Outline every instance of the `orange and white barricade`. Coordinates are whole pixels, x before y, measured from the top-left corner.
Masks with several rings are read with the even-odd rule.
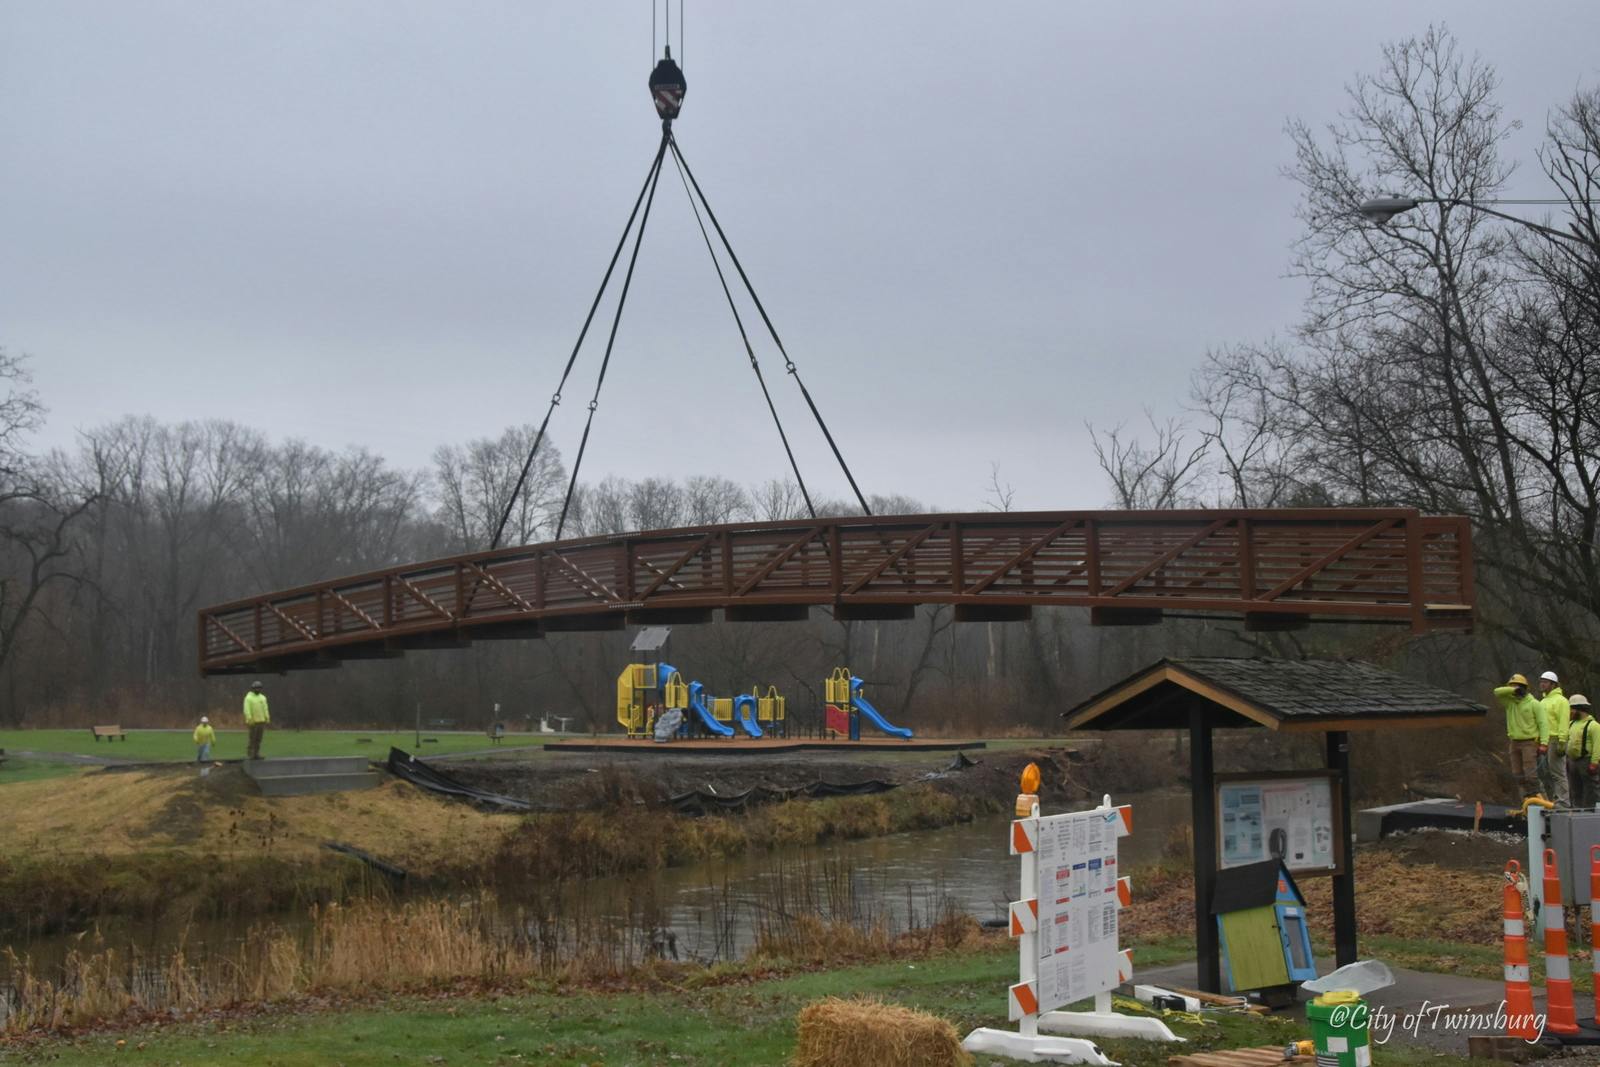
[[[1595,1025],[1600,1027],[1600,845],[1591,846],[1591,869],[1590,878],[1591,892],[1590,909],[1591,927],[1590,940],[1594,986],[1595,1012]]]
[[[1573,988],[1571,980],[1562,892],[1554,849],[1545,849],[1543,857],[1545,953],[1547,1014],[1546,1030],[1558,1034],[1574,1034],[1580,1032],[1576,1022]]]
[[[1505,885],[1503,889],[1504,973],[1506,990],[1507,1035],[1528,1040],[1536,1040],[1541,1034],[1535,1018],[1530,978],[1529,957],[1524,913],[1521,895],[1517,887],[1517,879],[1521,865],[1512,859],[1505,866]]]
[[[1008,925],[1012,937],[1018,941],[1020,980],[1008,987],[1008,1018],[1019,1025],[1016,1032],[981,1027],[971,1032],[962,1044],[969,1052],[992,1053],[1033,1061],[1104,1064],[1112,1063],[1088,1037],[1137,1037],[1149,1040],[1181,1041],[1160,1019],[1119,1015],[1111,1011],[1110,986],[1132,978],[1131,953],[1119,950],[1112,959],[1096,957],[1104,971],[1095,993],[1095,1012],[1064,1012],[1049,1009],[1065,1001],[1060,985],[1050,986],[1051,974],[1059,984],[1060,970],[1048,973],[1043,988],[1047,999],[1041,1004],[1040,951],[1052,960],[1051,952],[1067,952],[1070,946],[1048,939],[1041,950],[1042,905],[1059,908],[1065,900],[1051,884],[1047,899],[1041,902],[1041,881],[1054,879],[1064,866],[1041,873],[1038,853],[1050,844],[1040,837],[1063,819],[1090,819],[1105,846],[1105,864],[1096,863],[1100,880],[1093,883],[1109,908],[1120,909],[1131,901],[1131,884],[1127,878],[1115,878],[1115,840],[1131,832],[1131,809],[1112,807],[1109,796],[1093,811],[1040,819],[1036,793],[1037,770],[1023,775],[1023,795],[1018,797],[1017,816],[1010,828],[1010,853],[1020,859],[1019,899],[1010,904]],[[1083,1036],[1040,1035],[1041,1030]],[[1114,911],[1107,915],[1114,932]],[[1046,931],[1059,940],[1061,933]]]

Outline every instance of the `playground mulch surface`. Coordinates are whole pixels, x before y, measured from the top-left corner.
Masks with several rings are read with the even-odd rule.
[[[860,752],[938,752],[982,750],[987,744],[980,740],[946,739],[897,740],[867,739],[852,741],[841,739],[826,740],[811,738],[677,740],[670,743],[659,743],[648,739],[626,738],[596,738],[549,742],[545,747],[551,751],[632,752],[667,758],[698,752],[706,753],[735,752],[754,755],[808,751],[847,755]]]

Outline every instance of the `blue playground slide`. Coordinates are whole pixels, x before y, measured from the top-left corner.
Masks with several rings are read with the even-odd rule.
[[[692,682],[689,688],[689,705],[691,710],[696,713],[706,729],[714,735],[725,737],[733,736],[734,730],[729,726],[717,720],[703,699],[704,686],[698,682]]]
[[[860,714],[865,717],[878,729],[887,735],[910,740],[913,736],[912,730],[890,724],[860,692],[863,682],[858,678],[851,677],[851,694],[853,703]]]
[[[733,707],[735,718],[747,734],[754,739],[763,737],[763,732],[755,720],[755,716],[757,709],[757,698],[750,694],[742,694],[734,698]]]

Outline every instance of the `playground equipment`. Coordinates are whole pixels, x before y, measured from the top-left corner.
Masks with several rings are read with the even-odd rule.
[[[760,739],[769,733],[787,734],[786,699],[771,685],[763,696],[759,687],[733,697],[717,697],[708,693],[704,685],[697,681],[686,683],[678,670],[669,663],[633,663],[624,667],[616,682],[617,719],[631,738],[652,737],[655,726],[655,714],[675,710],[682,713],[683,723],[679,733],[686,734],[697,726],[714,737],[733,738],[737,728],[752,739]]]
[[[848,667],[838,667],[825,682],[825,725],[827,729],[854,741],[861,740],[861,720],[864,716],[872,726],[888,735],[906,740],[913,738],[913,732],[907,728],[896,726],[886,720],[861,692],[863,681],[853,676]]]

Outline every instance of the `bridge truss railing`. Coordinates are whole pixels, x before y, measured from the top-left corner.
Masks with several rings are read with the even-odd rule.
[[[995,513],[823,519],[664,530],[508,548],[395,567],[202,609],[198,620],[201,669],[204,673],[306,667],[483,637],[537,636],[546,630],[618,627],[629,622],[705,622],[719,608],[731,619],[796,619],[818,605],[855,618],[906,618],[917,604],[954,604],[958,619],[1012,619],[1040,606],[1089,607],[1097,623],[1143,623],[1179,613],[1236,616],[1257,627],[1295,626],[1313,618],[1408,624],[1414,631],[1470,626],[1474,599],[1469,522],[1461,517],[1430,517],[1408,509],[1231,510],[1227,511]]]

